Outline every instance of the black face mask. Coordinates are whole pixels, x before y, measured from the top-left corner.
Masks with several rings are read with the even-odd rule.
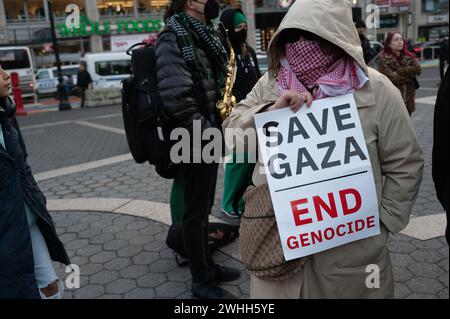
[[[201,12],[196,11],[197,13],[204,14],[206,20],[209,21],[210,21],[217,18],[219,15],[220,8],[217,0],[208,0],[205,5],[204,9],[204,13],[199,13]],[[200,3],[204,4],[202,2],[194,0],[194,2]]]
[[[239,31],[240,32],[235,32],[235,38],[238,43],[244,43],[246,41],[247,37],[247,29],[245,28]]]

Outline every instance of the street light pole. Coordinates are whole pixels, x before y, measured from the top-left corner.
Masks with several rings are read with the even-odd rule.
[[[70,110],[71,108],[70,102],[68,100],[66,91],[63,82],[63,77],[61,68],[61,64],[59,54],[59,50],[56,35],[52,5],[52,1],[46,0],[48,5],[51,34],[53,48],[55,56],[57,71],[58,81],[57,90],[59,99],[59,103],[58,107],[59,111]]]

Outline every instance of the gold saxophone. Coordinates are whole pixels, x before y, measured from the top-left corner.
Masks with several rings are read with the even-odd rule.
[[[223,92],[223,98],[216,103],[220,119],[222,122],[227,118],[228,118],[236,104],[236,99],[232,92],[233,87],[235,78],[235,53],[231,44],[224,26],[221,22],[219,26],[227,43],[230,53],[230,58],[228,63],[224,89]]]

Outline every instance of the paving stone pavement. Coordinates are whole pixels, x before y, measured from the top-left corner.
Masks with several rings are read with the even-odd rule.
[[[171,249],[167,248],[165,242],[168,226],[145,218],[116,214],[92,212],[59,212],[52,214],[57,226],[57,231],[67,250],[72,262],[80,267],[80,289],[66,289],[65,298],[87,299],[96,298],[170,298],[191,299],[190,288],[191,281],[188,267],[178,267]],[[449,265],[448,246],[443,238],[421,241],[402,235],[397,235],[390,238],[388,246],[391,253],[395,282],[395,298],[431,298],[448,299],[448,277]],[[222,286],[241,299],[249,298],[250,280],[249,273],[239,261],[221,252],[217,252],[212,256],[216,262],[241,269],[243,275],[237,280]],[[63,265],[58,265],[57,270],[58,276],[63,279],[67,276]]]
[[[173,253],[165,243],[168,226],[145,218],[116,214],[93,212],[78,212],[73,211],[52,213],[60,238],[65,245],[72,263],[78,265],[80,270],[80,289],[66,289],[64,299],[121,298],[147,299],[156,298],[164,298],[187,299],[191,298],[190,288],[191,278],[188,267],[179,267],[176,263]],[[250,278],[248,273],[240,262],[220,252],[214,252],[213,257],[217,263],[242,269],[241,277],[233,282],[221,286],[241,299],[248,298]],[[68,278],[63,265],[57,265],[57,273],[60,279]]]
[[[171,252],[165,245],[167,226],[145,218],[116,214],[71,211],[52,213],[62,240],[65,244],[74,263],[81,267],[81,289],[66,290],[66,298],[190,298],[190,277],[188,269],[178,267]],[[80,120],[120,129],[124,126],[120,114],[120,105],[95,109],[81,109],[68,112],[52,112],[19,118],[22,127],[67,121],[69,124],[23,129],[29,155],[29,161],[35,173],[106,158],[127,153],[128,149],[124,135],[79,125],[73,121]],[[160,178],[148,164],[139,165],[131,160],[38,182],[48,199],[82,198],[91,197],[140,199],[168,203],[172,181]],[[399,234],[391,237],[388,244],[391,255],[394,273],[396,298],[435,298],[448,299],[449,273],[448,245],[443,237],[423,241]],[[418,197],[412,211],[412,217],[443,213],[442,207],[437,200],[431,175],[432,133],[433,109],[431,105],[419,104],[412,118],[414,127],[423,149],[425,161],[424,177]],[[219,251],[213,256],[217,260],[244,270],[240,279],[225,287],[241,298],[247,298],[249,290],[249,275],[239,261]],[[213,215],[233,223],[237,222],[220,214],[220,203],[223,190],[223,169],[220,165]],[[431,91],[418,90],[418,97],[429,96]],[[424,70],[425,77],[435,77],[434,70]],[[66,275],[63,267],[58,266],[58,273],[63,279]]]

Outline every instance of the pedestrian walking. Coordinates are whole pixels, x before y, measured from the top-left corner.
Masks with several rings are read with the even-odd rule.
[[[394,296],[393,274],[387,244],[389,233],[397,233],[408,224],[411,209],[422,179],[423,161],[420,147],[402,98],[395,86],[382,74],[366,66],[360,45],[358,34],[352,21],[351,4],[345,0],[297,0],[290,8],[269,45],[268,51],[269,69],[243,101],[237,104],[230,116],[224,123],[224,128],[255,128],[254,114],[289,107],[294,111],[302,107],[310,106],[313,100],[353,92],[370,158],[378,196],[380,216],[380,235],[353,242],[298,259],[285,261],[282,250],[266,177],[261,159],[256,164],[252,180],[254,187],[250,187],[245,194],[246,210],[242,218],[240,232],[241,260],[252,260],[251,268],[245,263],[251,274],[250,298],[389,298]],[[371,264],[377,264],[379,271],[379,288],[371,289],[365,285],[367,276],[366,267]],[[261,244],[267,240],[280,243],[270,249]],[[254,236],[261,239],[255,245]]]
[[[87,71],[86,66],[86,62],[82,61],[80,63],[80,69],[77,75],[77,85],[81,99],[80,107],[84,108],[85,104],[85,98],[86,90],[91,90],[92,88],[92,79],[90,73]]]
[[[415,55],[407,50],[407,45],[401,34],[397,32],[389,33],[385,41],[383,50],[380,57],[378,68],[380,72],[387,76],[400,91],[407,108],[409,114],[411,115],[415,110],[415,100],[416,92],[415,92],[419,85],[415,76],[421,75],[421,67],[417,61]]]
[[[71,263],[63,245],[56,234],[54,223],[46,207],[46,200],[35,180],[27,161],[27,154],[24,142],[17,122],[15,118],[15,104],[9,96],[9,91],[11,84],[9,74],[0,68],[0,213],[0,299],[8,298],[53,299],[62,298],[63,290],[63,283],[59,280],[53,267],[52,260],[60,262],[67,265]]]
[[[247,37],[247,19],[241,9],[226,9],[221,15],[220,19],[227,31],[228,36],[236,57],[236,76],[232,92],[237,102],[242,101],[251,90],[261,76],[255,51],[246,41]],[[253,165],[248,163],[248,154],[239,154],[233,153],[228,156],[228,161],[225,165],[224,180],[224,189],[222,199],[222,212],[226,215],[232,218],[240,218],[245,208],[244,201],[242,197],[243,191],[250,182],[249,178]]]
[[[448,225],[449,213],[449,195],[450,191],[449,182],[449,164],[450,160],[448,150],[448,137],[450,132],[449,113],[449,71],[447,69],[439,89],[436,102],[434,114],[433,137],[432,168],[432,174],[437,196],[447,215],[447,227],[445,232],[447,243],[449,243],[449,238],[450,238]]]
[[[221,129],[217,112],[216,105],[221,96],[225,81],[227,62],[227,54],[211,21],[219,16],[219,3],[215,0],[198,1],[194,0],[173,0],[166,13],[165,18],[167,32],[161,34],[158,40],[156,51],[156,64],[159,90],[169,122],[175,128],[186,128],[192,134],[196,121],[200,126],[202,132],[209,128]],[[201,148],[190,148],[189,160],[181,162],[178,166],[174,183],[181,186],[183,198],[182,225],[184,243],[192,278],[191,290],[194,297],[212,299],[229,298],[234,297],[221,287],[219,283],[235,280],[241,275],[239,270],[215,264],[208,249],[208,219],[214,199],[218,167],[217,163],[208,163],[202,159],[202,148],[208,141],[193,141],[191,135],[191,145],[203,143]]]

